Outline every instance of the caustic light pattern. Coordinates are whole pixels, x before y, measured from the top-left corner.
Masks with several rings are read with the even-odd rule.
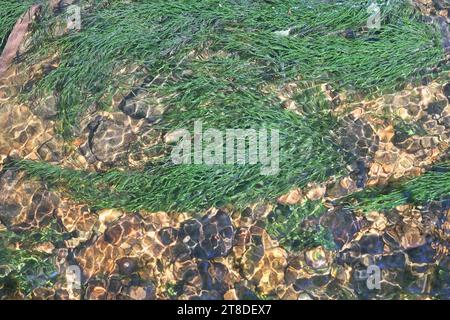
[[[332,0],[328,1],[298,0],[170,0],[1,0],[0,13],[0,299],[450,299],[450,69],[450,2],[446,0]]]

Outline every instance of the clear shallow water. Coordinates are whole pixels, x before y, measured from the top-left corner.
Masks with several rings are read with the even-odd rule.
[[[1,175],[0,180],[0,237],[2,245],[0,256],[0,298],[89,299],[400,299],[449,299],[449,242],[448,151],[450,120],[448,75],[445,71],[445,60],[433,67],[435,77],[427,73],[418,81],[367,97],[337,84],[320,84],[309,92],[298,78],[292,78],[294,62],[264,65],[263,72],[244,59],[238,43],[227,43],[236,45],[236,49],[213,46],[199,49],[166,75],[157,77],[140,65],[129,63],[112,70],[121,87],[112,85],[108,95],[101,96],[101,86],[88,89],[110,108],[103,111],[94,103],[77,122],[70,139],[63,139],[61,112],[61,96],[39,94],[20,104],[16,99],[41,80],[50,78],[54,70],[62,71],[58,59],[40,57],[31,70],[24,62],[12,63],[0,81],[0,125],[5,129],[0,134]],[[323,118],[311,128],[298,126],[288,134],[287,156],[305,147],[298,157],[311,156],[306,169],[315,174],[316,180],[288,188],[277,180],[261,179],[254,181],[240,171],[225,186],[220,179],[230,173],[183,171],[173,180],[150,180],[162,188],[151,188],[143,170],[150,161],[153,174],[160,168],[152,162],[166,152],[170,142],[162,124],[190,124],[196,115],[220,128],[253,123],[258,119],[282,119],[275,124],[292,129],[291,119]],[[333,41],[357,41],[365,32],[346,30],[342,33],[327,35]],[[283,169],[287,181],[301,181],[304,175],[295,165]],[[167,204],[191,210],[149,210],[146,206]],[[421,7],[423,14],[445,14],[446,6],[442,7]],[[13,162],[23,158],[42,161],[48,166],[39,167]],[[318,92],[324,96],[325,112],[311,104],[318,99]],[[94,176],[78,175],[61,167],[100,173]],[[282,19],[275,21],[261,21],[262,28],[287,23]],[[346,158],[339,174],[340,158],[330,162],[334,151]],[[198,104],[220,112],[205,114],[195,109]],[[177,92],[167,106],[161,95]],[[379,186],[380,191],[364,195],[357,192]],[[77,75],[69,67],[63,75],[74,80]],[[283,112],[264,109],[267,103],[272,103]],[[358,75],[349,74],[338,68],[336,72],[349,79]],[[98,12],[114,20],[114,10]],[[217,208],[195,208],[206,203],[215,203]],[[402,182],[420,174],[422,178],[413,183]],[[82,93],[80,106],[93,97]],[[320,153],[326,143],[333,143],[332,150]],[[217,201],[233,195],[240,201]],[[187,108],[169,113],[174,104]],[[119,169],[123,173],[103,175],[111,169]],[[324,119],[330,115],[333,126],[327,127]],[[222,103],[240,103],[222,109]],[[138,18],[140,10],[127,9]],[[295,30],[286,36],[297,40]],[[190,40],[176,38],[187,46]],[[101,36],[84,39],[102,41]],[[437,173],[432,176],[423,175],[423,171]],[[255,194],[265,200],[255,201]]]

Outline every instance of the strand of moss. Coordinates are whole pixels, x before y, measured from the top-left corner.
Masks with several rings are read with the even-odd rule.
[[[419,205],[431,201],[438,201],[450,198],[450,163],[445,163],[436,166],[431,170],[422,175],[399,184],[394,185],[384,189],[373,189],[357,193],[345,199],[344,202],[351,203],[351,207],[367,212],[374,211],[388,210],[404,204],[414,204]]]
[[[216,0],[194,1],[98,1],[79,1],[83,7],[82,20],[82,30],[62,37],[52,38],[49,32],[40,32],[36,41],[38,50],[33,55],[38,58],[56,50],[62,59],[59,67],[38,83],[35,93],[58,91],[60,115],[68,134],[86,108],[94,104],[101,108],[107,108],[114,92],[135,75],[117,75],[114,71],[126,65],[143,66],[151,75],[170,74],[176,66],[205,73],[210,64],[192,66],[186,56],[194,50],[208,48],[213,51],[222,50],[233,55],[236,63],[247,66],[259,76],[264,69],[264,77],[254,77],[252,72],[246,72],[247,77],[234,74],[247,84],[255,87],[278,80],[286,82],[295,79],[300,75],[307,81],[329,81],[337,87],[359,90],[365,93],[389,89],[410,80],[420,71],[436,65],[443,57],[440,33],[434,26],[423,23],[408,2],[403,0],[379,1],[382,14],[382,26],[380,30],[369,30],[366,26],[369,15],[367,11],[370,1],[356,0],[321,2],[306,0],[288,0],[274,4],[263,1],[222,1]],[[42,30],[51,30],[52,19],[41,25]],[[290,30],[286,37],[276,32]],[[179,84],[165,84],[174,90]],[[239,71],[238,66],[232,66],[231,70]],[[221,74],[215,74],[214,78],[220,79]]]

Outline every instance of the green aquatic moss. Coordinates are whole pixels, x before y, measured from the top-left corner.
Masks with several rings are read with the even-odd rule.
[[[384,188],[378,188],[361,191],[342,200],[347,203],[353,208],[367,212],[393,209],[397,206],[407,204],[414,204],[418,205],[423,204],[429,201],[435,201],[444,200],[450,198],[450,163],[445,163],[437,165],[431,170],[415,178],[390,185]]]
[[[157,163],[150,163],[146,171],[123,171],[113,170],[101,173],[91,173],[61,168],[47,163],[27,161],[14,162],[10,165],[26,171],[30,176],[40,178],[46,183],[63,189],[72,197],[80,201],[86,202],[96,208],[120,207],[130,211],[145,209],[150,211],[171,210],[193,211],[214,206],[218,207],[231,203],[239,207],[262,200],[272,200],[294,187],[303,187],[309,182],[321,182],[327,179],[330,175],[343,173],[347,159],[344,154],[339,153],[339,149],[332,141],[330,133],[337,123],[320,104],[313,107],[310,101],[309,108],[316,111],[303,117],[279,108],[267,108],[258,104],[240,104],[246,93],[224,96],[225,101],[230,102],[225,112],[216,108],[195,109],[180,117],[168,117],[169,126],[191,128],[196,119],[203,120],[203,129],[212,128],[252,128],[256,130],[262,128],[279,130],[279,172],[272,175],[262,175],[262,164],[231,165],[185,164],[174,165],[169,157]]]
[[[19,234],[9,231],[0,231],[0,291],[3,296],[12,296],[19,291],[26,296],[35,288],[49,286],[53,284],[57,276],[56,267],[50,254],[39,252],[34,249],[35,246],[44,242],[50,242],[54,243],[62,239],[62,234],[57,232],[54,225],[39,230],[24,232]],[[16,248],[14,244],[20,244],[20,248]]]
[[[208,73],[209,78],[220,80],[223,74],[214,72],[214,63],[194,64],[185,57],[194,50],[209,48],[212,52],[222,50],[234,56],[230,71],[247,86],[257,86],[268,82],[287,81],[300,77],[308,81],[331,82],[335,87],[359,91],[365,94],[391,89],[418,76],[420,72],[436,65],[444,57],[439,31],[434,26],[424,23],[406,0],[379,1],[382,15],[381,30],[372,30],[367,28],[369,0],[333,1],[289,0],[274,4],[266,1],[237,0],[229,1],[210,0],[200,1],[111,1],[80,1],[82,7],[82,30],[60,37],[52,38],[49,32],[39,32],[39,45],[32,56],[39,57],[57,50],[61,59],[59,67],[37,83],[36,93],[58,90],[60,117],[64,124],[64,132],[69,136],[79,117],[90,106],[95,105],[99,108],[108,108],[110,103],[109,97],[133,75],[116,75],[114,70],[128,64],[141,66],[152,77],[159,75],[171,76],[176,68],[190,69],[196,74]],[[168,91],[174,91],[185,86],[193,87],[196,83],[185,80],[181,84],[176,81],[164,85]],[[54,19],[44,20],[40,29],[50,30]],[[207,85],[211,93],[220,88],[214,82]],[[249,71],[241,75],[239,65],[246,65]],[[197,98],[198,105],[205,102]]]
[[[18,292],[28,295],[34,288],[48,286],[53,283],[51,278],[55,273],[55,267],[51,261],[50,255],[35,252],[28,250],[1,248],[0,253],[0,292],[6,296]]]
[[[268,215],[266,229],[269,234],[273,239],[277,239],[281,245],[290,251],[299,251],[318,246],[323,246],[330,250],[334,248],[334,244],[331,236],[328,231],[319,225],[309,228],[302,228],[301,225],[307,218],[318,218],[328,210],[326,208],[321,201],[308,201],[300,205],[291,206],[279,205],[275,208],[273,212]]]
[[[6,43],[6,41],[17,20],[29,7],[34,1],[28,0],[2,0],[0,3],[0,53]]]

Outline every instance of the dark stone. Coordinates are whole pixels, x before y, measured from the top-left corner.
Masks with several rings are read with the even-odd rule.
[[[383,253],[384,245],[382,238],[378,235],[372,234],[374,235],[366,235],[362,237],[358,243],[360,248],[361,254],[379,254]]]
[[[364,188],[367,180],[367,169],[364,162],[362,161],[357,161],[357,169],[354,174],[356,175],[356,186],[359,188]]]
[[[223,264],[219,263],[213,263],[206,261],[200,261],[197,266],[200,277],[202,281],[202,289],[210,291],[217,291],[223,294],[231,288],[227,282],[228,270]]]
[[[177,231],[175,228],[167,227],[168,228],[164,228],[158,231],[158,236],[163,245],[169,245],[176,241],[177,237]]]
[[[407,140],[410,136],[409,134],[402,130],[395,130],[395,132],[392,142],[393,140],[394,145],[399,146],[399,144]]]
[[[400,245],[397,239],[396,239],[391,235],[389,233],[385,232],[383,235],[383,240],[386,245],[392,250],[395,250],[400,248]]]
[[[108,282],[108,287],[107,285],[108,292],[115,294],[118,294],[122,288],[122,284],[120,279],[117,277],[111,277]]]
[[[138,267],[138,263],[136,259],[128,258],[122,258],[116,261],[117,264],[119,269],[119,273],[123,275],[129,276],[130,275],[137,271]]]
[[[379,257],[376,258],[376,264],[382,269],[403,269],[405,265],[406,261],[405,255],[401,252],[397,252],[390,255],[386,255]]]
[[[359,231],[360,227],[357,221],[350,210],[346,209],[337,210],[329,211],[321,217],[320,221],[320,225],[327,229],[331,231],[335,243],[339,250],[344,246],[343,245],[350,241],[357,232]]]
[[[427,112],[428,113],[432,115],[440,115],[443,111],[446,106],[447,106],[447,102],[443,100],[439,101],[437,101],[435,102],[429,103],[426,110]]]
[[[426,243],[424,245],[406,250],[406,252],[411,262],[416,263],[432,263],[434,259],[433,259],[436,253],[434,249],[432,248],[430,244]]]
[[[450,102],[450,83],[446,83],[448,84],[444,85],[443,90],[443,92],[448,101]]]
[[[209,214],[201,218],[201,220],[193,219],[186,221],[182,224],[178,233],[178,241],[184,244],[190,249],[193,256],[202,259],[212,259],[218,257],[227,255],[231,248],[234,235],[234,229],[232,225],[231,220],[228,214],[222,211],[218,211],[216,214],[212,215]]]
[[[312,279],[307,279],[301,278],[296,280],[293,286],[294,290],[298,291],[302,291],[314,286]]]
[[[193,280],[198,274],[198,271],[194,269],[190,269],[185,272],[184,271],[183,277],[183,281],[185,282],[189,282]]]
[[[259,300],[259,297],[251,290],[244,285],[242,284],[238,284],[234,286],[239,300]]]

